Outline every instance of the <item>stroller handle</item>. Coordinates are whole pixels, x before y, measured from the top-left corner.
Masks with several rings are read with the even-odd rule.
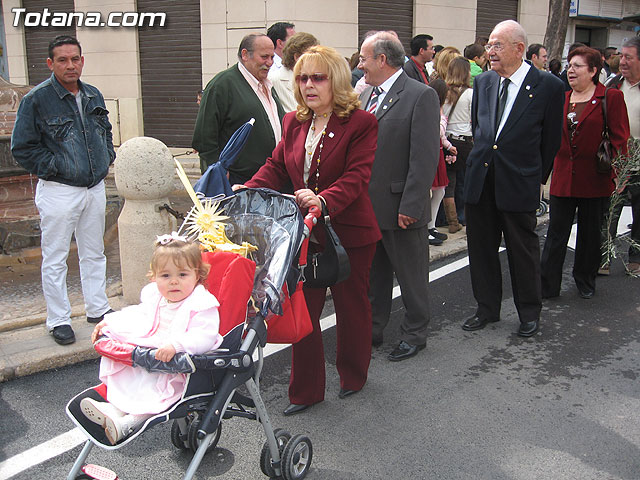
[[[299,263],[299,267],[305,267],[307,263],[307,256],[309,239],[311,232],[313,228],[317,223],[318,219],[321,214],[321,209],[315,206],[309,207],[309,209],[304,219],[304,239],[302,244],[300,248]]]

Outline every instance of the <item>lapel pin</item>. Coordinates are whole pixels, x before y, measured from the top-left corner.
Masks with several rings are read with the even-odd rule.
[[[387,105],[384,105],[383,108],[383,110],[386,110],[387,109]]]
[[[592,104],[596,104],[596,100],[594,100],[596,99],[592,100],[591,104],[592,102]]]
[[[531,86],[530,88],[530,85],[526,85],[525,89],[526,87],[526,90],[530,90]]]
[[[332,138],[334,137],[334,133],[332,132],[330,132],[328,136],[330,137],[328,138]]]

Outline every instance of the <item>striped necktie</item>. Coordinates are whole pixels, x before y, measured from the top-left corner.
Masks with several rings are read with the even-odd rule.
[[[496,133],[501,122],[502,117],[506,106],[508,94],[508,88],[511,81],[506,77],[502,82],[501,88],[500,90],[497,108],[495,126]]]
[[[382,91],[383,90],[378,87],[374,87],[373,92],[370,98],[369,105],[367,109],[368,112],[374,114],[376,113],[378,102],[378,98]]]

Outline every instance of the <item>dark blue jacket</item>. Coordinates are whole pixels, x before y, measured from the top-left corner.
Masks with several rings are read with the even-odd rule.
[[[112,130],[103,96],[96,88],[88,84],[78,81],[79,88],[82,93],[83,121],[74,95],[61,85],[52,73],[51,77],[34,88],[21,100],[12,136],[11,149],[15,160],[24,168],[41,179],[53,181],[68,185],[92,188],[107,176],[109,165],[115,160],[115,153],[112,142]]]

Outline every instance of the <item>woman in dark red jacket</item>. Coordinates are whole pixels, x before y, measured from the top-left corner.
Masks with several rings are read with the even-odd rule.
[[[587,47],[581,47],[572,51],[568,57],[569,64],[567,77],[572,90],[566,93],[565,117],[561,147],[555,159],[550,192],[550,221],[541,260],[542,290],[543,299],[560,296],[563,263],[576,209],[578,213],[577,235],[573,273],[579,295],[588,300],[595,294],[595,281],[600,260],[601,230],[605,206],[615,187],[615,172],[597,173],[596,153],[600,144],[604,125],[602,100],[605,95],[605,87],[597,81],[602,67],[600,52]],[[625,152],[630,132],[626,106],[621,92],[611,89],[606,91],[607,122],[611,141],[616,155]]]
[[[296,201],[302,210],[325,203],[336,232],[347,252],[351,263],[351,273],[348,279],[331,287],[336,314],[337,344],[336,366],[340,377],[340,399],[357,392],[365,385],[371,354],[371,307],[368,299],[369,273],[377,242],[381,236],[368,193],[368,186],[377,143],[377,119],[359,108],[360,103],[350,84],[351,75],[345,61],[333,48],[318,46],[310,49],[299,59],[294,68],[295,84],[294,93],[299,105],[296,111],[284,116],[282,139],[267,162],[245,185],[249,187],[268,187],[279,191],[290,182],[294,186]],[[304,292],[314,329],[311,334],[293,346],[292,365],[289,392],[290,404],[284,412],[288,416],[300,412],[324,399],[325,385],[325,365],[321,330],[319,320],[325,301],[326,289],[304,287]],[[323,243],[322,229],[318,227],[317,242]]]

